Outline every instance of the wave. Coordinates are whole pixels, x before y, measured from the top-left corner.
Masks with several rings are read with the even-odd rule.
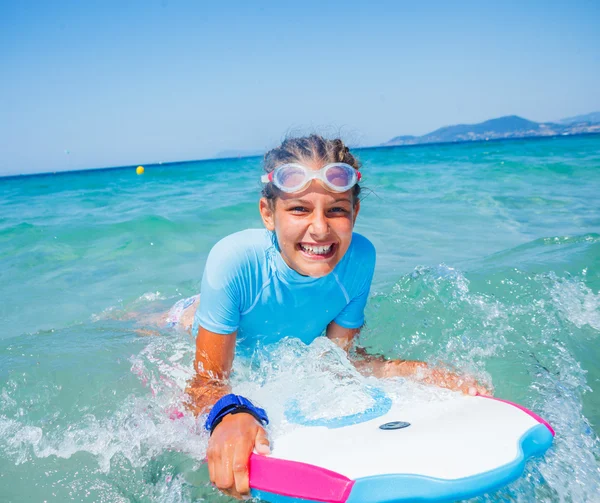
[[[391,294],[374,293],[368,308],[368,326],[361,336],[362,344],[389,357],[424,360],[474,374],[486,385],[493,385],[496,395],[528,406],[546,418],[558,432],[554,448],[543,460],[528,467],[529,484],[522,479],[509,488],[498,492],[495,497],[512,501],[592,501],[600,491],[600,473],[597,468],[600,457],[600,399],[590,392],[599,378],[597,362],[600,357],[600,295],[586,284],[588,278],[582,270],[578,275],[550,271],[547,266],[536,272],[513,267],[517,257],[522,265],[539,254],[541,249],[559,250],[563,247],[598,247],[599,235],[586,235],[570,238],[542,239],[505,252],[492,260],[494,268],[485,267],[466,272],[444,265],[417,268],[397,281]],[[569,475],[577,472],[577,481]]]
[[[536,239],[511,248],[494,253],[483,258],[459,264],[461,268],[470,272],[486,274],[513,268],[534,272],[541,272],[555,270],[560,273],[567,272],[574,275],[578,275],[589,270],[586,280],[592,284],[600,286],[600,234],[592,233],[586,233],[581,235],[563,236],[552,236]]]

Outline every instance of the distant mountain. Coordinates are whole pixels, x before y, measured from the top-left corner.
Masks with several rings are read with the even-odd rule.
[[[410,145],[434,143],[459,142],[531,137],[552,136],[600,132],[600,116],[596,121],[595,116],[600,114],[589,114],[585,116],[574,117],[572,122],[559,123],[538,123],[513,115],[489,120],[481,123],[468,125],[463,124],[443,127],[422,136],[398,136],[382,144],[383,146]],[[579,118],[589,118],[580,122]]]
[[[561,124],[569,124],[587,122],[593,124],[600,123],[600,112],[593,112],[588,114],[575,116],[573,117],[562,119],[558,122]]]

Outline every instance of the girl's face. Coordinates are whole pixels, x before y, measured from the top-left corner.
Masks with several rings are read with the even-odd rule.
[[[273,209],[266,198],[260,199],[259,208],[264,223],[267,229],[275,232],[283,259],[293,269],[304,276],[321,277],[331,273],[347,251],[351,241],[354,224],[360,208],[360,202],[353,203],[353,189],[340,193],[330,192],[317,180],[313,180],[307,188],[300,192],[291,194],[283,193],[281,197],[276,199]],[[305,163],[310,169],[319,169],[321,165]]]

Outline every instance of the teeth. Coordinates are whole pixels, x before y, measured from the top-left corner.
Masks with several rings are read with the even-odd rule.
[[[313,254],[324,255],[330,252],[332,248],[333,245],[323,246],[315,246],[300,244],[301,249],[306,252]]]

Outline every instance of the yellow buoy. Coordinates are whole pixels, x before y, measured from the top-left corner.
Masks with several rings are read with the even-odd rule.
[[[144,172],[144,167],[142,166],[138,166],[136,169],[136,173],[139,175],[143,174]]]

